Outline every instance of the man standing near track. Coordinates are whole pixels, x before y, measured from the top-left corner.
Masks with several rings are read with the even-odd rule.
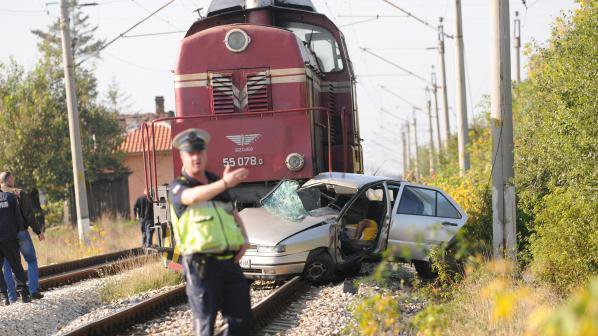
[[[17,238],[17,234],[22,226],[22,217],[20,213],[16,197],[12,193],[8,192],[0,191],[0,262],[4,263],[5,259],[9,264],[9,272],[3,273],[0,268],[0,305],[10,305],[7,293],[7,285],[5,281],[5,276],[12,278],[12,273],[14,273],[17,283],[17,290],[21,297],[22,302],[26,303],[31,301],[27,285],[27,277],[21,263]]]
[[[152,227],[154,222],[153,209],[153,205],[149,198],[147,194],[147,188],[142,196],[138,197],[134,205],[134,215],[139,221],[142,234],[142,246],[147,247],[151,247],[153,238],[154,228]]]
[[[189,129],[177,135],[173,140],[173,146],[179,150],[183,166],[182,175],[170,184],[169,191],[170,212],[177,245],[182,253],[187,283],[186,290],[192,311],[195,334],[199,336],[212,336],[217,312],[221,309],[223,317],[228,324],[227,335],[249,335],[251,313],[248,283],[238,263],[247,248],[247,240],[242,221],[239,217],[227,189],[234,187],[248,177],[248,171],[244,168],[232,170],[226,165],[222,178],[206,171],[207,159],[207,146],[210,141],[210,135],[205,131],[197,129]]]
[[[30,296],[34,299],[40,299],[44,297],[39,291],[39,273],[36,252],[28,229],[30,226],[40,241],[44,240],[43,228],[36,218],[33,208],[31,199],[27,193],[20,189],[14,187],[14,177],[10,172],[6,171],[0,173],[0,187],[2,191],[10,193],[15,196],[18,206],[18,210],[17,214],[22,220],[17,234],[18,248],[27,263],[27,272],[29,283]],[[11,266],[7,257],[3,264],[3,271],[8,291],[8,295],[10,302],[15,302],[17,298],[15,283],[11,274]]]

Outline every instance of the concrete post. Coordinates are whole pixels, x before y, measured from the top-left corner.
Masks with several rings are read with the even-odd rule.
[[[493,161],[495,165],[493,169],[492,180],[493,239],[493,252],[495,258],[502,258],[504,254],[509,260],[516,260],[516,243],[515,188],[513,183],[514,171],[514,158],[512,106],[511,79],[509,17],[509,5],[508,0],[490,0],[490,7],[491,87],[491,120],[493,144]]]
[[[63,62],[65,79],[69,131],[72,159],[72,166],[74,178],[74,188],[77,218],[77,223],[79,236],[79,240],[85,244],[89,243],[89,234],[90,224],[86,188],[85,176],[82,151],[76,90],[70,32],[68,9],[68,5],[65,0],[60,0],[60,24],[62,39]]]

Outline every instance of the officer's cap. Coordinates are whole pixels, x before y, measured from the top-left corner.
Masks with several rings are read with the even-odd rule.
[[[206,148],[209,143],[211,139],[210,135],[207,131],[199,129],[194,128],[183,131],[173,138],[173,147],[181,151],[190,152],[195,152],[202,151]]]

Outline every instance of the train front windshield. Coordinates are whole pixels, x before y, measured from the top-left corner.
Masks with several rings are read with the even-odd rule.
[[[284,25],[283,28],[290,30],[303,41],[308,44],[311,50],[315,53],[322,71],[326,73],[342,71],[344,67],[339,47],[337,42],[332,34],[327,30],[321,27],[309,24],[293,22]]]

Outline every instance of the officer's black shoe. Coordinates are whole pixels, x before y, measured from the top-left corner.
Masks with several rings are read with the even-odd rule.
[[[0,292],[0,306],[6,306],[10,305],[10,302],[8,296],[6,292]]]
[[[27,303],[31,302],[31,298],[27,289],[20,289],[22,290],[18,290],[19,297],[21,298],[21,302],[26,303]]]
[[[30,297],[35,300],[37,299],[41,299],[45,296],[39,292],[34,292],[36,293],[32,293],[31,292]]]

